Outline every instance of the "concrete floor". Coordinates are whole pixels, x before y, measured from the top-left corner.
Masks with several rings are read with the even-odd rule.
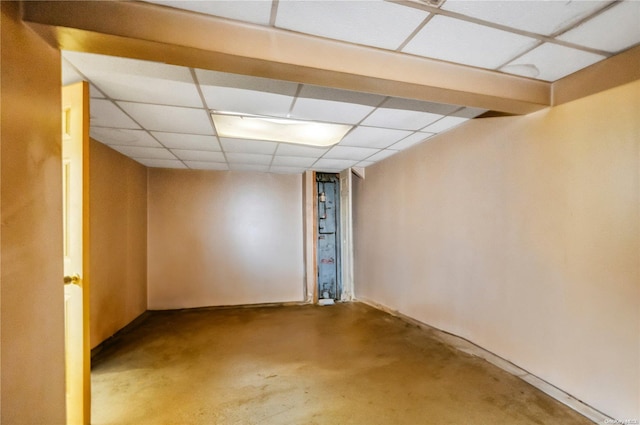
[[[324,307],[297,306],[153,312],[138,326],[124,333],[94,359],[92,375],[93,397],[92,424],[163,424],[239,424],[341,424],[391,425],[444,424],[593,424],[590,421],[517,378],[482,360],[452,349],[435,339],[429,332],[362,304],[350,303]]]

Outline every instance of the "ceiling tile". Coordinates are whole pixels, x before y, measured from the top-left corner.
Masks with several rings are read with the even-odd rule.
[[[94,127],[90,129],[91,137],[96,140],[108,145],[121,145],[147,147],[152,147],[163,148],[160,144],[144,130],[117,129],[113,128],[108,128]]]
[[[359,161],[336,159],[327,159],[321,158],[313,165],[313,169],[327,169],[325,168],[332,169],[343,170],[353,166]]]
[[[403,42],[428,15],[427,12],[405,7],[387,2],[377,1],[280,1],[275,25],[278,27],[313,35],[393,50],[397,49]]]
[[[209,109],[227,112],[229,112],[284,117],[289,113],[289,109],[293,101],[293,97],[284,95],[265,92],[225,87],[208,86],[200,85]]]
[[[180,159],[186,161],[214,162],[226,162],[225,156],[222,152],[204,151],[187,150],[179,149],[172,149],[171,152]]]
[[[322,100],[328,100],[338,102],[349,103],[376,107],[382,103],[385,99],[385,96],[347,90],[343,90],[332,88],[303,84],[298,96],[304,98]]]
[[[605,5],[606,3],[599,1],[541,1],[537,0],[519,1],[502,0],[490,1],[448,0],[441,8],[472,17],[522,30],[545,35],[551,35],[574,24]]]
[[[362,161],[357,164],[356,165],[356,166],[361,167],[366,167],[374,164],[376,162],[372,161]]]
[[[388,147],[388,149],[395,150],[403,150],[408,148],[414,145],[422,142],[428,139],[434,135],[433,133],[417,132],[411,135]]]
[[[153,136],[162,143],[165,147],[173,149],[181,149],[205,151],[221,151],[221,148],[215,136],[208,135],[199,135],[179,133],[156,132],[152,132]]]
[[[62,77],[62,86],[67,85],[75,83],[84,80],[83,76],[78,73],[75,69],[63,56],[61,63]]]
[[[300,174],[306,171],[308,167],[292,167],[278,166],[274,166],[272,165],[269,170],[270,172],[280,174]]]
[[[279,156],[300,156],[318,158],[322,156],[328,149],[323,147],[319,147],[303,146],[291,144],[281,143],[278,147],[276,153]]]
[[[172,81],[153,78],[134,76],[123,74],[110,74],[107,76],[93,77],[91,80],[111,99],[167,105],[194,107],[202,107],[202,102],[197,91],[195,84]]]
[[[253,23],[263,25],[269,25],[271,10],[271,1],[262,0],[258,1],[245,0],[241,1],[225,1],[221,0],[211,1],[169,1],[145,0],[148,2],[197,12],[205,14]]]
[[[508,73],[530,77],[548,81],[555,81],[601,60],[605,59],[604,56],[594,54],[562,46],[549,43],[545,43],[515,60],[502,68],[501,71]]]
[[[382,107],[392,109],[400,109],[413,111],[426,112],[441,115],[448,115],[461,108],[457,105],[442,104],[403,98],[390,97],[380,106]]]
[[[180,106],[202,107],[202,102],[188,68],[153,62],[94,54],[64,51],[63,55],[80,70],[83,74],[112,99],[138,102]]]
[[[82,81],[86,81],[87,79],[76,71],[76,70],[68,61],[63,58],[61,62],[62,64],[62,85],[64,86],[68,85]],[[89,84],[91,98],[106,98],[93,84]]]
[[[239,163],[252,164],[269,165],[272,160],[272,156],[270,155],[255,154],[245,153],[227,153],[226,156],[229,163]]]
[[[378,153],[367,159],[369,161],[377,162],[387,158],[399,152],[395,150],[383,150]]]
[[[315,158],[307,157],[297,157],[279,156],[275,156],[273,160],[272,166],[301,167],[310,167],[316,160]]]
[[[558,39],[593,48],[615,53],[622,51],[640,42],[640,2],[628,0],[617,4],[599,15],[577,27],[559,36]]]
[[[453,116],[468,118],[474,118],[479,116],[488,111],[487,109],[469,107],[465,107],[451,114]]]
[[[292,118],[316,121],[320,121],[349,124],[357,124],[375,108],[370,106],[332,101],[306,98],[298,98],[291,113]]]
[[[195,70],[198,81],[201,86],[215,86],[242,89],[279,94],[283,95],[292,96],[296,94],[298,87],[298,83],[284,81],[246,75],[234,74],[207,70],[197,69]]]
[[[537,41],[531,38],[439,15],[433,18],[405,47],[403,51],[421,56],[443,60],[482,68],[495,69],[512,58],[535,45]]]
[[[448,130],[469,120],[469,118],[450,116],[444,118],[430,125],[424,129],[424,131],[434,133],[440,133]]]
[[[119,146],[111,145],[111,148],[129,157],[133,158],[156,159],[164,159],[175,160],[176,158],[171,152],[163,148],[138,147],[132,146]]]
[[[99,98],[104,99],[105,97],[102,92],[97,89],[97,87],[92,84],[89,84],[90,92],[90,98]]]
[[[411,131],[370,127],[358,126],[346,136],[340,143],[341,146],[350,146],[376,148],[385,148],[408,136],[412,133]]]
[[[355,160],[360,161],[365,159],[380,151],[379,149],[365,148],[361,147],[339,146],[335,146],[329,150],[323,157],[329,159],[336,159]]]
[[[233,171],[245,171],[264,172],[268,172],[269,170],[269,166],[267,165],[249,164],[230,164],[230,169]]]
[[[140,163],[148,167],[159,168],[167,168],[184,169],[188,168],[179,160],[155,159],[144,159],[136,158],[135,160]]]
[[[137,124],[117,107],[113,102],[103,99],[90,99],[90,127],[108,127],[130,129],[140,129],[140,126]]]
[[[270,155],[274,153],[278,145],[276,142],[257,140],[238,139],[226,138],[219,138],[225,152],[247,153],[262,154],[268,154]]]
[[[143,126],[149,130],[179,133],[184,133],[210,135],[214,134],[209,116],[205,110],[159,105],[124,102],[118,102],[118,104]]]
[[[384,108],[378,108],[369,116],[361,124],[369,126],[390,128],[408,130],[418,130],[435,121],[442,118],[442,115],[408,110],[404,110]]]
[[[226,163],[214,162],[192,161],[185,161],[185,164],[191,169],[213,170],[217,170],[224,171],[230,169]]]

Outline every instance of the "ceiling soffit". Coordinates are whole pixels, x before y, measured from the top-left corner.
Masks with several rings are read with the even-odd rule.
[[[51,43],[62,49],[127,57],[224,72],[277,79],[367,93],[440,103],[462,105],[514,114],[526,114],[549,106],[551,102],[551,83],[414,56],[314,37],[268,27],[264,27],[142,3],[114,2],[70,2],[31,1],[23,3],[23,18]]]

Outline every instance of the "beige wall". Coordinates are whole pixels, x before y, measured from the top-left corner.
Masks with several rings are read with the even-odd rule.
[[[366,179],[355,183],[356,297],[377,302],[435,327],[462,336],[528,370],[617,419],[640,418],[640,81],[526,116],[478,119],[366,169]]]
[[[147,172],[145,167],[102,144],[92,140],[90,147],[90,203],[91,241],[90,245],[91,271],[91,348],[95,347],[141,314],[146,310],[147,296]]]
[[[1,1],[1,18],[0,149],[1,236],[0,243],[0,348],[1,357],[0,422],[4,424],[62,424],[65,420],[63,292],[61,172],[61,127],[60,56],[58,51],[48,46],[20,22],[17,3]]]
[[[297,301],[303,300],[302,178],[298,175],[281,175],[261,173],[149,169],[148,198],[149,218],[148,243],[148,309],[165,309],[207,306]]]

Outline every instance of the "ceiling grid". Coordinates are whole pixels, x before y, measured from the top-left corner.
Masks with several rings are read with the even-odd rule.
[[[352,166],[365,167],[483,114],[485,109],[443,104],[318,86],[96,54],[63,51],[63,83],[84,79],[90,82],[92,115],[91,136],[149,167],[187,168],[295,173],[311,170],[337,172]],[[309,2],[277,0],[273,1],[151,1],[155,7],[173,8],[325,39],[452,63],[551,82],[640,44],[640,16],[640,2],[607,0],[571,2],[448,0],[436,7],[418,1],[374,0]],[[223,138],[218,135],[210,113],[215,110],[282,118],[345,124],[353,126],[340,143],[330,148],[307,147],[275,142]]]

